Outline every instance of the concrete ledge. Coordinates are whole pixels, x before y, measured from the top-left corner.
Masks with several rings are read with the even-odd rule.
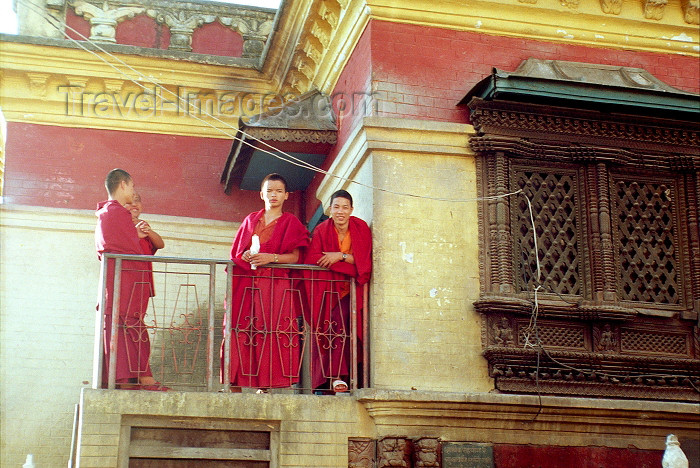
[[[451,393],[362,389],[354,395],[366,408],[376,425],[379,436],[396,435],[397,427],[401,427],[401,435],[409,437],[439,437],[445,440],[464,440],[464,432],[468,432],[472,441],[496,443],[578,446],[636,447],[642,449],[662,449],[666,434],[673,433],[680,437],[695,438],[700,424],[700,405],[688,403],[640,401],[524,395],[511,395],[492,393]]]

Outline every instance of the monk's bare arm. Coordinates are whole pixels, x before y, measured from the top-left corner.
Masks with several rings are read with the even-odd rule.
[[[297,263],[299,259],[299,248],[292,250],[292,252],[284,254],[264,253],[260,253],[252,255],[249,251],[244,252],[242,259],[245,261],[249,261],[252,265],[261,266],[271,263]]]

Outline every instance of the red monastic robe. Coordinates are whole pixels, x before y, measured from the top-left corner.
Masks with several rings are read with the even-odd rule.
[[[258,267],[253,271],[248,263],[241,259],[242,254],[250,248],[254,229],[266,210],[261,210],[247,216],[238,230],[231,249],[231,259],[234,263],[231,307],[232,311],[230,367],[229,381],[231,385],[263,388],[288,387],[298,382],[299,376],[301,347],[300,338],[304,334],[297,319],[301,316],[300,290],[295,289],[288,269]],[[260,253],[287,254],[298,248],[303,250],[309,245],[308,231],[294,215],[284,212],[277,220],[270,238],[260,246]],[[223,350],[222,346],[222,373],[223,369]]]
[[[119,312],[119,332],[118,336],[116,378],[119,383],[146,376],[152,376],[149,364],[150,344],[148,333],[143,320],[149,298],[152,294],[152,279],[149,275],[149,270],[144,262],[130,261],[122,261]],[[141,255],[146,253],[139,240],[130,212],[115,200],[109,200],[98,204],[96,215],[98,219],[95,234],[95,240],[98,259],[102,260],[102,253],[136,254]],[[112,319],[112,303],[114,292],[115,261],[111,259],[108,263],[105,290],[105,310],[102,384],[106,385],[108,376]]]
[[[305,281],[311,317],[306,317],[311,329],[311,368],[312,384],[315,388],[327,381],[349,375],[350,341],[350,302],[348,296],[343,297],[347,283],[341,282],[351,276],[356,281],[357,325],[358,341],[363,339],[362,330],[364,304],[363,299],[364,285],[369,281],[372,267],[372,247],[371,232],[367,224],[359,218],[351,216],[348,227],[354,264],[341,261],[332,264],[329,272],[312,272],[313,281]],[[328,219],[315,228],[305,263],[314,265],[323,256],[323,252],[337,252],[341,251],[337,233],[332,219]]]

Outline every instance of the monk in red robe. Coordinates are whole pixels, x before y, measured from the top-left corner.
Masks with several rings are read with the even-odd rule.
[[[150,345],[143,321],[143,317],[151,289],[147,274],[142,262],[124,260],[122,264],[118,318],[118,331],[116,360],[116,380],[119,388],[138,388],[152,390],[164,389],[153,378],[148,361],[150,356]],[[130,212],[126,207],[134,201],[134,182],[130,175],[122,169],[113,169],[106,177],[105,184],[109,199],[99,203],[96,213],[98,220],[95,232],[95,240],[98,259],[102,260],[102,253],[112,253],[142,255],[144,252],[139,242],[139,237]],[[102,384],[106,387],[108,376],[109,362],[111,358],[110,345],[113,314],[112,305],[114,293],[115,260],[110,260],[108,264],[105,288],[104,335]]]
[[[301,298],[299,290],[295,289],[289,270],[280,268],[264,268],[270,263],[297,263],[309,242],[308,231],[294,215],[282,211],[284,201],[288,199],[287,184],[284,178],[278,174],[270,174],[263,179],[260,195],[265,204],[265,209],[252,213],[246,217],[237,232],[231,250],[231,259],[234,263],[231,306],[232,312],[230,355],[230,374],[228,378],[232,391],[240,391],[240,386],[255,387],[260,389],[288,387],[298,382],[301,350],[300,338],[302,334],[298,320],[301,315]],[[222,373],[224,355],[222,347]]]
[[[165,248],[165,243],[161,236],[151,228],[150,224],[144,220],[139,219],[143,209],[142,200],[140,194],[134,193],[133,202],[125,207],[131,212],[132,220],[136,228],[140,246],[144,255],[154,255],[160,249]],[[148,302],[148,298],[155,296],[154,284],[152,270],[152,266],[151,262],[142,262],[143,269],[147,270],[147,274],[150,290],[150,295],[145,298],[146,302],[143,308],[144,312],[147,308]]]
[[[305,263],[328,268],[331,272],[313,272],[314,281],[307,281],[308,300],[311,313],[310,321],[311,341],[311,376],[313,388],[317,388],[329,382],[330,389],[338,392],[346,391],[350,364],[350,286],[346,280],[352,277],[356,284],[356,298],[358,323],[357,330],[359,343],[363,340],[361,321],[363,307],[363,290],[370,278],[372,266],[371,254],[372,248],[371,231],[364,221],[351,215],[353,211],[352,196],[346,190],[339,190],[331,196],[330,218],[317,226],[314,232]]]

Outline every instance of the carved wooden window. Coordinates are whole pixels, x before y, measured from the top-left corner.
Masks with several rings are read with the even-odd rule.
[[[682,304],[683,295],[680,271],[681,264],[678,251],[682,248],[678,240],[678,216],[680,209],[677,202],[679,198],[678,185],[675,180],[659,178],[642,179],[621,175],[612,180],[613,210],[615,214],[616,228],[614,232],[617,248],[618,298],[623,301],[633,301],[657,304]]]
[[[567,295],[580,295],[582,290],[581,268],[579,261],[579,230],[581,226],[578,180],[575,169],[557,168],[551,171],[524,166],[512,167],[511,180],[512,191],[521,190],[528,198],[532,207],[532,220],[527,200],[523,197],[511,204],[512,232],[515,240],[514,273],[518,291],[532,291],[537,284],[537,263],[535,256],[536,249],[540,260],[541,278],[546,290],[556,294]],[[535,250],[532,221],[533,219],[539,245]]]
[[[600,120],[600,114],[587,111],[556,109],[530,104],[475,100],[470,104],[476,134],[470,143],[477,156],[477,185],[486,200],[480,203],[481,295],[474,307],[483,314],[482,336],[484,351],[496,388],[500,391],[668,399],[697,401],[700,385],[700,334],[697,327],[700,308],[700,176],[699,125],[679,123],[673,133],[667,130],[668,122],[635,117],[622,124]],[[533,315],[535,292],[537,288],[537,316]]]

